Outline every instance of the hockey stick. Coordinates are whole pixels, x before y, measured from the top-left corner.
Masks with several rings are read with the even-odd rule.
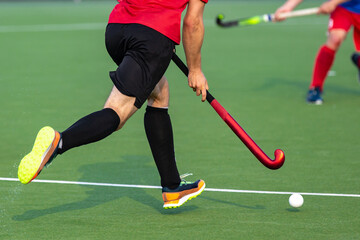
[[[280,149],[275,150],[275,160],[270,159],[252,139],[226,110],[225,108],[221,106],[219,102],[207,91],[206,99],[208,102],[225,122],[232,130],[241,140],[253,154],[264,166],[270,169],[279,169],[283,164],[285,160],[285,156],[284,152]],[[174,53],[172,59],[174,62],[187,77],[188,75],[188,69],[187,67],[178,56]]]
[[[224,21],[224,15],[220,14],[219,14],[216,19],[217,26],[218,25],[222,27],[244,26],[247,26],[254,25],[265,22],[270,22],[274,21],[274,14],[268,14],[258,15],[246,18],[243,18],[235,20]],[[301,16],[312,15],[318,13],[319,8],[309,8],[307,9],[298,10],[294,11],[280,14],[280,17],[284,18],[288,18]]]

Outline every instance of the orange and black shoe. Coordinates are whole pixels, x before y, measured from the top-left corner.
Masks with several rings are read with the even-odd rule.
[[[182,205],[187,201],[192,199],[195,198],[200,195],[205,188],[205,182],[202,180],[198,180],[194,183],[190,182],[186,182],[185,180],[182,180],[180,184],[177,188],[173,189],[168,189],[170,188],[164,187],[162,189],[162,194],[164,202],[163,208],[167,209],[180,207]]]
[[[18,177],[21,183],[25,184],[29,183],[38,176],[44,167],[50,164],[52,160],[56,157],[61,137],[60,133],[56,131],[50,127],[43,127],[38,133],[33,147],[31,152],[24,157],[21,161],[18,170]]]

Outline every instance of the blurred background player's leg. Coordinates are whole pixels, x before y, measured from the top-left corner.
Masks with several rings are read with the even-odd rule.
[[[349,30],[352,25],[352,21],[350,13],[345,9],[341,7],[337,7],[335,11],[330,16],[328,32],[328,37],[325,45],[321,46],[317,54],[315,60],[312,79],[307,97],[307,102],[312,103],[318,104],[322,104],[323,101],[321,96],[325,80],[329,71],[330,70],[335,58],[335,55],[337,51],[346,37]]]
[[[358,17],[353,19],[355,20],[354,21],[353,26],[354,26],[353,33],[353,40],[356,51],[352,56],[352,60],[358,70],[358,80],[360,84],[360,53],[359,55],[360,49],[360,14],[357,15],[354,15]]]
[[[357,52],[356,52],[352,54],[351,58],[354,64],[357,68],[358,72],[358,80],[360,84],[360,54]]]

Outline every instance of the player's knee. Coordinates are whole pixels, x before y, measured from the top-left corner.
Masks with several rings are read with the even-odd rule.
[[[121,129],[125,124],[129,118],[130,118],[133,113],[125,110],[125,109],[117,107],[118,106],[110,105],[105,105],[104,108],[111,108],[118,116],[120,120],[120,121],[117,127],[116,131]]]
[[[345,36],[338,34],[330,34],[329,39],[328,37],[327,45],[331,48],[336,51],[341,45],[345,38]]]
[[[119,119],[120,120],[118,125],[116,131],[122,128],[122,126],[126,123],[120,118],[122,118],[119,113],[119,110],[115,107],[107,104],[107,105],[104,106],[104,109],[109,108],[107,109],[112,109],[117,115],[117,116]]]
[[[337,50],[341,45],[343,41],[341,38],[334,38],[329,42],[329,46],[330,46],[335,50]]]
[[[129,118],[129,117],[122,115],[124,114],[119,114],[119,112],[118,112],[114,109],[112,109],[116,112],[117,112],[118,115],[120,120],[119,125],[117,127],[116,131],[120,130],[125,124]]]
[[[119,130],[125,125],[126,121],[125,119],[124,121],[120,121],[120,122],[116,130],[117,132]]]
[[[169,103],[169,88],[167,80],[163,77],[159,83],[158,83],[153,91],[150,95],[148,99],[148,105],[154,107],[159,107],[161,108],[168,107]]]

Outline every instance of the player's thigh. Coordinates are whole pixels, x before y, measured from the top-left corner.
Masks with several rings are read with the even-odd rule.
[[[129,25],[123,24],[112,23],[107,25],[105,35],[105,45],[108,53],[115,63],[118,65],[121,63],[125,55],[126,51],[126,31]]]
[[[353,34],[353,38],[355,49],[358,51],[360,51],[360,14],[355,14],[354,12],[353,17],[353,28],[354,26]]]
[[[335,50],[337,50],[345,39],[348,32],[353,24],[352,21],[352,16],[351,12],[340,6],[338,6],[331,14],[330,16],[328,28],[328,36],[327,40],[326,45]]]
[[[358,51],[359,53],[360,49],[360,28],[354,28],[353,35],[353,40],[356,51]]]
[[[123,95],[136,97],[135,106],[140,109],[144,102],[147,100],[154,89],[163,76],[170,62],[173,55],[174,46],[174,42],[160,33],[148,27],[138,24],[129,24],[125,35],[128,40],[125,47],[126,51],[124,56],[116,71],[111,72],[110,76],[114,84]]]
[[[347,32],[347,30],[348,32],[353,24],[353,20],[352,13],[344,8],[339,6],[331,13],[328,25],[328,31],[330,32],[333,30],[341,29]]]

